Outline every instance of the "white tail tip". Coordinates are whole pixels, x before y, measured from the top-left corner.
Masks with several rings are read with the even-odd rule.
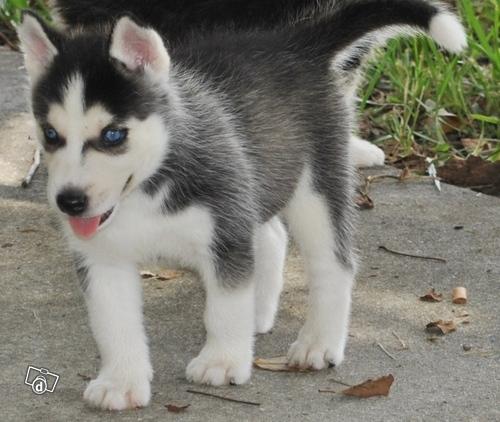
[[[438,44],[447,50],[454,53],[458,53],[465,49],[467,45],[466,33],[462,25],[456,17],[450,13],[442,12],[434,16],[431,20],[429,27],[429,33]]]

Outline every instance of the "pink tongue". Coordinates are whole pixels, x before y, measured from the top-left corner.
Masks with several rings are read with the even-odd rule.
[[[90,218],[69,217],[69,222],[75,234],[81,237],[85,238],[89,238],[96,232],[100,222],[101,216],[98,216]]]

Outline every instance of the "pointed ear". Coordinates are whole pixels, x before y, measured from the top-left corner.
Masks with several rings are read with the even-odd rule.
[[[58,51],[51,39],[55,37],[55,32],[46,26],[38,16],[31,12],[25,11],[22,16],[22,21],[17,30],[18,36],[20,40],[22,50],[25,56],[25,63],[28,74],[32,83],[47,69],[52,62]]]
[[[143,70],[147,72],[151,72],[158,77],[167,77],[170,65],[170,58],[161,38],[153,29],[140,26],[127,16],[124,16],[117,21],[112,32],[110,50],[110,56],[124,64],[126,68],[132,71]]]

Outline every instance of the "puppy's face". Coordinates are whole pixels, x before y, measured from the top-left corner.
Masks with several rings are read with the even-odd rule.
[[[19,31],[32,88],[32,104],[37,126],[39,140],[44,148],[49,175],[48,194],[50,204],[61,213],[76,235],[82,238],[90,238],[112,221],[113,216],[118,212],[121,199],[154,173],[165,155],[168,142],[168,132],[163,118],[155,110],[155,102],[169,103],[167,98],[159,98],[158,84],[163,84],[168,76],[169,58],[160,38],[153,30],[140,27],[126,17],[119,20],[109,38],[98,34],[78,34],[66,37],[49,29],[35,16],[26,13]]]

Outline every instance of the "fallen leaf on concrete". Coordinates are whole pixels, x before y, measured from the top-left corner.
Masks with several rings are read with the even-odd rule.
[[[190,405],[191,404],[181,405],[167,404],[165,406],[169,412],[176,413],[183,413]]]
[[[278,356],[280,357],[264,358],[255,358],[253,363],[255,367],[261,369],[270,371],[283,372],[306,372],[310,370],[306,369],[302,369],[297,367],[288,366],[288,360],[286,356]]]
[[[374,204],[372,199],[371,199],[369,195],[362,193],[360,193],[360,194],[356,196],[355,201],[356,206],[361,210],[372,209],[374,208]]]
[[[390,388],[393,382],[394,382],[394,378],[392,374],[390,374],[374,380],[370,379],[360,384],[354,386],[342,391],[344,395],[352,396],[362,398],[366,398],[374,396],[386,396],[389,394]]]
[[[429,323],[426,326],[426,331],[432,334],[444,335],[454,331],[457,329],[456,324],[452,321],[437,320]]]
[[[455,287],[452,292],[452,302],[455,304],[466,304],[467,302],[467,292],[465,287]]]
[[[440,293],[436,292],[434,288],[430,290],[424,295],[419,298],[421,301],[430,302],[441,302],[443,299],[443,295]]]

